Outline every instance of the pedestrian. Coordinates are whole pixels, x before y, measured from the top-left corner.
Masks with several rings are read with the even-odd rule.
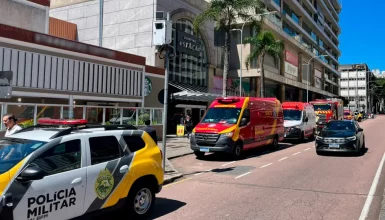
[[[192,119],[188,113],[185,118],[184,125],[185,125],[185,129],[187,134],[187,138],[189,138],[193,127],[193,123]]]
[[[19,125],[16,124],[17,118],[12,114],[8,114],[4,116],[3,117],[3,122],[6,128],[6,130],[5,137],[9,136],[22,129]]]
[[[157,142],[157,136],[156,131],[150,124],[150,120],[146,120],[145,123],[146,126],[142,129],[150,135],[156,144],[157,144],[158,140]]]

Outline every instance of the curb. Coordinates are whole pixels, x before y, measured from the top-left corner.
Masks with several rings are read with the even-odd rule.
[[[173,156],[169,157],[166,158],[170,160],[171,159],[173,159],[178,158],[184,156],[190,155],[194,153],[195,152],[188,152],[190,153],[186,153]]]
[[[178,179],[183,177],[182,173],[181,175],[180,173],[179,175],[171,177],[172,178],[166,179],[164,180],[163,185],[166,185],[171,183]]]
[[[385,220],[385,196],[384,198],[385,194],[385,188],[382,196],[383,197],[382,199],[380,211],[378,220],[379,219],[380,220]]]

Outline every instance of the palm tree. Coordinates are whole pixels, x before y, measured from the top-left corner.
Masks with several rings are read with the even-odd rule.
[[[264,97],[265,93],[264,82],[264,59],[267,54],[272,57],[274,61],[275,65],[277,65],[279,60],[282,58],[285,46],[283,41],[276,39],[273,33],[269,31],[264,30],[251,37],[249,37],[244,40],[245,44],[247,43],[252,44],[253,48],[251,52],[247,57],[245,63],[248,70],[251,61],[258,57],[258,62],[260,70],[260,97]]]
[[[229,69],[230,47],[230,34],[231,30],[237,23],[237,19],[241,19],[244,22],[249,22],[256,27],[261,27],[261,21],[254,17],[254,13],[260,13],[263,9],[263,3],[259,0],[212,0],[209,4],[208,8],[201,14],[196,17],[193,23],[194,27],[194,30],[197,34],[199,29],[205,21],[212,20],[216,22],[216,29],[219,30],[219,29],[224,30],[225,34],[224,57],[223,84],[223,96],[226,96],[227,81],[227,77]]]

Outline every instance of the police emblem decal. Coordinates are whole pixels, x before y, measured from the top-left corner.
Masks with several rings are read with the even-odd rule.
[[[114,184],[114,180],[113,176],[110,171],[106,168],[103,170],[101,170],[95,182],[94,189],[96,194],[98,198],[102,200],[106,198],[111,192],[113,188]]]

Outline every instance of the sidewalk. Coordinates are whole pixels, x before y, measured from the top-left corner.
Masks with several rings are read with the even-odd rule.
[[[164,184],[167,184],[174,181],[175,180],[182,177],[183,175],[176,170],[173,166],[171,162],[169,161],[170,159],[182,156],[191,154],[194,152],[190,149],[189,140],[187,137],[178,137],[175,135],[167,135],[166,146],[166,166],[165,173]],[[158,142],[158,145],[161,150],[162,148],[162,142]]]

